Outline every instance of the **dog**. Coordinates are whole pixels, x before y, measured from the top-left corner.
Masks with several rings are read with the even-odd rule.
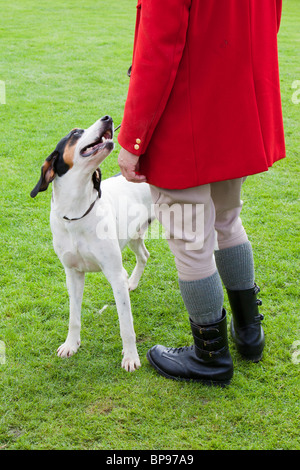
[[[57,350],[58,357],[69,357],[76,353],[80,345],[81,311],[85,273],[102,271],[111,285],[117,308],[123,347],[122,367],[127,371],[132,372],[140,367],[140,361],[137,349],[129,293],[136,288],[143,273],[149,254],[144,243],[144,232],[155,217],[152,210],[150,189],[147,183],[138,184],[129,182],[120,174],[109,178],[101,182],[101,172],[99,166],[114,148],[113,135],[113,119],[109,116],[104,116],[86,130],[77,128],[60,140],[55,149],[46,159],[41,169],[40,179],[30,194],[33,199],[40,192],[46,190],[52,181],[52,194],[50,220],[54,249],[65,270],[70,305],[69,312],[69,328],[66,340]],[[127,244],[136,255],[136,265],[129,280],[122,263],[122,250]]]

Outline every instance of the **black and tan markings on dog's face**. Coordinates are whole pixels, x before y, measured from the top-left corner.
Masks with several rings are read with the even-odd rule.
[[[80,138],[84,132],[84,129],[74,129],[58,143],[55,149],[58,155],[55,161],[54,166],[55,171],[58,176],[61,176],[67,172],[73,166],[74,160],[74,155],[75,149],[77,142]]]
[[[78,141],[84,132],[84,130],[75,128],[69,134],[60,140],[55,149],[47,158],[42,166],[40,179],[35,187],[30,193],[31,197],[35,197],[38,193],[38,192],[45,191],[56,175],[61,176],[65,174],[73,165],[75,148]]]

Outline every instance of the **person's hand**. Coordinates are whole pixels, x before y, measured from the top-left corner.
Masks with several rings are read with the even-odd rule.
[[[122,174],[128,181],[137,183],[146,182],[146,177],[137,173],[139,169],[139,157],[133,154],[122,148],[118,157],[118,163]]]

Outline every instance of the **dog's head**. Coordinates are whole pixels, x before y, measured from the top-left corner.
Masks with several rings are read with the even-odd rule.
[[[86,130],[82,129],[73,129],[70,133],[60,140],[55,149],[46,159],[41,169],[41,175],[39,181],[30,193],[31,197],[35,197],[38,193],[47,189],[49,184],[53,181],[56,176],[61,177],[74,167],[83,171],[89,168],[91,173],[95,172],[100,163],[110,154],[114,147],[113,139],[113,119],[109,116],[104,116]]]

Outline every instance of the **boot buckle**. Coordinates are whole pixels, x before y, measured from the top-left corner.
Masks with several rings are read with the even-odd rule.
[[[254,289],[253,294],[255,295],[259,293],[260,291],[260,287],[256,284],[254,284]]]

